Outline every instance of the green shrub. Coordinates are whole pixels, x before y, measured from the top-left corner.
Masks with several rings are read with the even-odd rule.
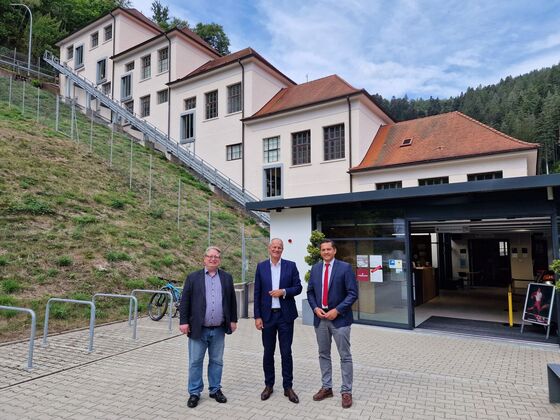
[[[51,268],[49,269],[48,269],[46,273],[48,277],[55,277],[60,272],[57,269]]]
[[[8,263],[8,258],[6,256],[2,255],[1,257],[0,255],[0,266],[6,266]]]
[[[131,280],[127,280],[125,283],[126,288],[131,289],[141,289],[145,288],[145,281],[141,279],[129,279]]]
[[[174,264],[175,260],[173,256],[168,254],[169,255],[165,255],[161,260],[162,265],[166,266],[167,267],[171,266]]]
[[[68,306],[64,304],[60,303],[53,303],[50,307],[50,316],[56,319],[68,319],[70,315],[70,310]]]
[[[12,279],[7,279],[2,282],[2,287],[5,292],[5,293],[9,294],[16,293],[20,291],[21,291],[22,287],[19,281]]]
[[[73,263],[72,257],[64,255],[57,259],[56,264],[60,267],[67,267],[72,265]]]
[[[96,217],[91,215],[85,215],[81,216],[77,216],[73,218],[74,223],[75,223],[79,225],[84,225],[94,223],[98,222],[97,221]]]
[[[19,184],[22,189],[27,189],[31,186],[36,185],[36,180],[32,178],[24,177],[23,178],[19,180]]]
[[[108,262],[131,261],[131,258],[127,253],[119,251],[111,251],[106,254],[106,258]]]
[[[152,277],[148,277],[146,281],[152,287],[153,287],[157,289],[161,288],[165,283],[165,281],[161,279],[156,276],[150,276]]]
[[[92,297],[93,296],[89,294],[84,292],[76,292],[70,295],[70,299],[79,300],[91,301]]]
[[[168,241],[164,240],[160,240],[158,243],[159,246],[163,249],[169,249],[171,247],[171,243]]]
[[[36,197],[28,196],[21,202],[11,206],[9,210],[13,213],[26,213],[34,215],[42,215],[53,214],[54,212],[48,204],[35,198]]]
[[[216,213],[215,211],[213,216],[219,220],[232,223],[236,221],[236,217],[230,212],[226,211],[217,211]]]
[[[161,208],[153,208],[155,209],[151,209],[148,211],[148,215],[155,219],[162,219],[165,213],[163,209]]]
[[[110,202],[110,207],[112,207],[114,209],[122,209],[124,208],[126,203],[125,200],[124,200],[117,198],[113,198]]]
[[[5,295],[0,295],[0,305],[5,306],[18,306],[17,301],[14,297]],[[20,312],[13,310],[0,310],[0,317],[5,317],[3,318],[9,319],[15,317]]]

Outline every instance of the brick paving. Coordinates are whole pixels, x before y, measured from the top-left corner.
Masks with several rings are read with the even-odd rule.
[[[27,342],[0,346],[0,419],[151,419],[155,418],[176,419],[193,418],[268,419],[472,419],[560,419],[560,404],[548,403],[546,363],[560,363],[560,351],[557,345],[536,345],[439,334],[422,331],[408,331],[353,325],[352,344],[355,371],[353,408],[345,410],[340,407],[340,396],[320,402],[312,402],[312,395],[320,388],[320,376],[313,328],[296,321],[294,344],[294,387],[300,398],[300,404],[292,404],[283,395],[280,376],[274,393],[268,401],[260,401],[260,393],[264,385],[261,365],[262,345],[252,320],[241,320],[237,332],[226,338],[223,390],[228,399],[228,404],[218,404],[204,392],[197,408],[189,409],[186,405],[187,350],[185,337],[177,334],[177,320],[171,335],[164,320],[156,323],[144,318],[139,323],[138,340],[132,341],[130,328],[124,322],[95,328],[95,352],[87,354],[87,331],[78,331],[50,337],[48,348],[40,348],[40,338],[36,340],[34,370],[26,371]],[[340,387],[340,371],[336,360],[334,365],[334,387]],[[277,375],[280,370],[280,362],[277,356]],[[333,357],[337,355],[333,344]]]

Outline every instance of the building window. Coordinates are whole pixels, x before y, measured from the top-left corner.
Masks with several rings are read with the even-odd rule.
[[[106,95],[110,95],[111,91],[111,82],[107,82],[102,85],[102,93]]]
[[[141,76],[142,80],[146,79],[151,77],[151,55],[148,55],[141,58]]]
[[[239,144],[235,144],[226,146],[226,157],[227,161],[236,160],[241,159],[242,155],[242,143],[237,143]]]
[[[508,256],[509,254],[509,249],[508,242],[506,241],[499,241],[499,255],[502,256]]]
[[[185,110],[195,109],[196,107],[196,97],[193,97],[185,99],[184,103],[185,105]]]
[[[91,34],[91,48],[94,48],[98,46],[99,38],[98,32],[94,32],[96,33]]]
[[[324,160],[341,159],[345,157],[344,130],[344,124],[339,124],[323,128],[324,134]]]
[[[489,180],[492,179],[499,179],[503,178],[503,172],[501,171],[497,171],[493,172],[489,172],[481,173],[469,174],[467,175],[469,183],[471,181]]]
[[[167,71],[168,71],[169,65],[169,52],[168,48],[165,48],[158,51],[158,72],[161,73]]]
[[[133,60],[132,62],[126,63],[125,66],[125,71],[128,72],[134,70],[135,66],[135,64]]]
[[[79,45],[81,46],[75,48],[75,68],[83,67],[84,63],[83,45]]]
[[[134,101],[133,100],[123,103],[124,106],[127,111],[134,115]]]
[[[112,39],[112,25],[107,25],[109,26],[104,27],[104,41],[107,41]]]
[[[300,132],[292,133],[292,165],[297,165],[310,163],[310,153],[311,145],[310,134],[310,130]]]
[[[98,85],[106,80],[106,59],[104,59],[97,62],[97,71],[96,75],[97,79],[96,78]]]
[[[146,95],[148,96],[141,97],[140,100],[140,116],[142,117],[146,117],[150,115],[150,95]]]
[[[444,184],[448,184],[449,182],[449,177],[436,177],[432,178],[418,179],[419,186],[436,185]]]
[[[265,163],[276,162],[279,160],[280,150],[280,139],[277,135],[276,137],[267,138],[263,139],[263,143],[264,161]]]
[[[227,87],[228,97],[228,113],[232,113],[236,112],[241,111],[242,107],[241,100],[241,82]]]
[[[270,168],[265,168],[264,171],[265,193],[265,197],[276,197],[281,196],[281,167],[274,167]]]
[[[124,76],[121,79],[121,101],[125,100],[131,97],[132,93],[131,74]]]
[[[74,46],[72,45],[68,47],[67,48],[67,59],[69,60],[73,58],[74,54]]]
[[[158,104],[160,104],[168,102],[168,90],[166,89],[167,90],[158,91],[157,94],[157,100]]]
[[[206,104],[206,119],[216,118],[218,115],[218,92],[216,89],[215,91],[209,92],[205,94]]]
[[[394,181],[392,182],[376,183],[376,190],[395,189],[396,189],[402,188],[402,181]]]
[[[191,111],[180,116],[180,137],[181,143],[184,143],[194,141],[195,137],[195,115],[194,111]]]

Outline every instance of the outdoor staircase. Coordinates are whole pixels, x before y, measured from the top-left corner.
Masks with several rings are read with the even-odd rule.
[[[173,140],[166,134],[153,125],[131,113],[118,102],[100,91],[94,83],[77,74],[69,67],[48,51],[45,51],[43,59],[60,73],[70,79],[74,84],[82,89],[112,111],[115,115],[128,122],[148,138],[170,154],[176,157],[181,163],[190,168],[202,178],[221,190],[227,195],[244,207],[247,202],[258,201],[258,198],[245,190],[237,183],[210,164],[183,147],[178,142]],[[271,222],[269,214],[261,212],[253,212],[260,220],[268,224]]]

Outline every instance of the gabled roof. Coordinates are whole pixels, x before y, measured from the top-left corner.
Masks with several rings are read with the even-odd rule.
[[[169,83],[170,86],[212,71],[235,63],[239,60],[245,59],[253,57],[255,58],[279,75],[284,79],[290,83],[296,84],[295,83],[271,64],[259,54],[251,48],[246,48],[239,51],[215,59],[207,62],[183,77]]]
[[[348,83],[337,75],[333,75],[298,85],[286,87],[282,89],[273,97],[258,111],[253,115],[243,121],[248,121],[269,116],[288,111],[315,105],[355,95],[363,94],[372,101],[384,112],[383,108],[364,90],[357,89]]]
[[[103,19],[112,14],[117,12],[121,12],[126,14],[135,19],[147,25],[159,33],[163,33],[163,30],[154,22],[145,16],[139,11],[137,9],[131,8],[116,7],[116,8],[112,10],[106,14],[99,17],[93,20],[72,33],[59,40],[55,45],[59,46],[64,40],[73,36],[77,33],[81,31],[91,25]]]
[[[539,148],[538,144],[525,142],[506,135],[459,112],[453,112],[391,124],[380,127],[361,163],[350,170],[350,172],[359,172],[397,166],[409,165],[462,158],[520,151],[535,150]],[[411,139],[410,145],[403,145],[404,139]]]
[[[176,32],[180,33],[193,41],[204,49],[212,54],[217,57],[220,57],[220,53],[218,52],[198,35],[189,29],[185,28],[180,29],[178,28],[173,28],[168,31],[164,33],[163,32],[141,43],[135,45],[131,47],[126,50],[120,52],[109,58],[116,59],[142,47],[154,41],[167,35],[171,35]]]

